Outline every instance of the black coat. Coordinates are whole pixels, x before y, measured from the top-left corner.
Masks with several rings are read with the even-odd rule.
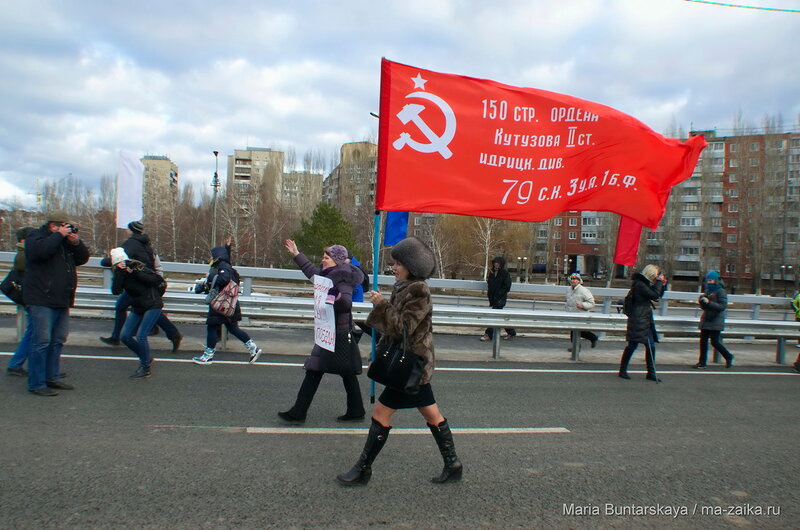
[[[342,264],[323,270],[311,263],[304,254],[300,253],[293,258],[295,262],[307,278],[311,279],[315,274],[329,278],[334,284],[333,290],[336,294],[336,298],[333,304],[337,335],[352,330],[352,296],[354,288],[363,281],[364,275],[360,269],[350,264]],[[305,370],[321,371],[320,357],[323,353],[323,349],[315,343],[304,364]]]
[[[628,316],[626,338],[628,342],[647,344],[649,336],[652,334],[654,342],[658,341],[653,315],[653,308],[652,303],[661,298],[666,288],[666,284],[658,280],[652,285],[648,279],[640,273],[635,273],[631,288],[633,292],[633,309]]]
[[[112,294],[119,295],[124,290],[132,299],[131,307],[134,313],[142,314],[151,309],[158,309],[163,308],[162,296],[158,287],[163,279],[156,272],[148,268],[141,262],[134,260],[127,260],[126,265],[131,271],[124,270],[117,267],[113,267]]]
[[[512,282],[509,272],[505,268],[505,259],[502,257],[496,257],[492,263],[497,262],[500,264],[500,268],[496,271],[492,268],[487,275],[487,297],[492,308],[502,308],[506,305],[507,299],[507,295],[511,288]]]
[[[212,259],[212,264],[208,274],[204,283],[198,284],[195,288],[195,293],[207,293],[215,287],[221,290],[231,281],[239,283],[240,277],[238,273],[230,262],[230,256],[228,248],[224,246],[219,246],[211,249]],[[242,318],[240,305],[237,299],[236,306],[234,312],[229,318],[209,308],[207,315],[206,324],[210,326],[214,326],[241,321]]]
[[[714,291],[707,291],[701,296],[700,305],[703,310],[698,328],[702,330],[709,330],[720,331],[724,330],[727,302],[727,295],[724,289],[721,287]],[[708,302],[701,301],[703,297],[707,298]]]
[[[81,240],[74,245],[58,232],[51,232],[46,224],[29,234],[25,241],[26,271],[23,283],[23,289],[26,305],[42,306],[61,309],[72,307],[74,303],[75,291],[77,287],[77,266],[85,264],[89,258],[89,250]]]

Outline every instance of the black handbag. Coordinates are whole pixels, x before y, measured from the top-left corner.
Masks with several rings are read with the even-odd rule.
[[[387,387],[409,394],[415,394],[419,392],[419,385],[424,372],[425,362],[421,357],[412,352],[409,347],[407,331],[404,324],[402,340],[398,342],[387,342],[381,345],[377,351],[375,359],[370,365],[367,374],[370,379]]]
[[[322,372],[341,375],[357,375],[362,373],[362,359],[358,345],[351,332],[337,333],[334,351],[323,350],[320,360],[320,367]]]
[[[0,291],[15,303],[20,305],[24,305],[23,301],[22,282],[22,275],[17,269],[11,269],[0,284]]]

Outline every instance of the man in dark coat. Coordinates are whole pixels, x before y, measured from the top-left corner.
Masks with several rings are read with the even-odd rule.
[[[144,231],[144,224],[140,221],[134,221],[127,224],[130,235],[121,245],[129,259],[140,262],[148,269],[161,274],[156,265],[156,255],[148,236]],[[132,302],[131,297],[127,291],[123,291],[118,297],[115,307],[115,318],[112,333],[109,337],[100,337],[101,342],[115,346],[120,345],[120,334],[126,319],[128,310]],[[157,322],[157,326],[163,330],[173,345],[172,352],[176,352],[180,346],[183,336],[165,314],[162,312]],[[101,266],[111,267],[110,258],[104,258],[101,262]]]
[[[504,257],[498,255],[492,262],[492,268],[487,275],[487,294],[491,309],[501,309],[506,305],[507,299],[507,295],[511,288],[512,282],[509,272],[505,268],[506,261]],[[490,341],[493,337],[493,328],[487,328],[484,335],[480,340],[485,341]],[[513,339],[517,332],[512,328],[506,328],[507,335],[503,338],[507,340]]]
[[[63,346],[67,339],[69,326],[69,308],[73,306],[77,284],[76,267],[86,263],[89,258],[89,251],[78,235],[78,231],[69,220],[65,211],[56,210],[49,213],[45,225],[27,235],[25,247],[26,260],[25,265],[26,271],[23,282],[24,299],[32,326],[32,337],[28,365],[28,390],[36,395],[53,396],[59,394],[55,389],[68,390],[74,388],[60,380],[60,359]]]
[[[646,355],[647,374],[646,379],[659,382],[655,372],[655,344],[658,340],[653,315],[652,303],[661,298],[666,288],[667,279],[654,264],[645,266],[641,273],[634,274],[631,289],[633,306],[628,314],[626,338],[628,343],[621,357],[619,372],[619,378],[630,379],[626,369],[635,350],[640,343],[645,345]]]

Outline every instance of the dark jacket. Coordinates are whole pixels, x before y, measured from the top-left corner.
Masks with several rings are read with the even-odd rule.
[[[505,268],[506,261],[503,257],[497,256],[492,263],[492,268],[487,275],[487,297],[492,308],[502,308],[506,305],[507,299],[507,295],[511,288],[512,282],[509,272]],[[496,262],[500,264],[499,270],[494,270],[493,264]]]
[[[429,287],[423,280],[408,280],[395,283],[394,290],[388,302],[385,299],[375,305],[367,320],[367,324],[381,332],[381,343],[388,341],[401,341],[404,322],[407,330],[411,349],[417,355],[423,358],[425,365],[421,384],[429,383],[433,375],[435,367],[435,360],[432,330],[432,305]]]
[[[653,302],[660,299],[666,289],[666,284],[658,280],[652,285],[648,279],[640,273],[634,274],[631,288],[633,292],[633,309],[628,316],[626,337],[626,341],[647,344],[649,338],[652,333],[654,342],[658,342],[657,334],[653,317]]]
[[[155,253],[150,243],[148,234],[134,234],[121,245],[129,259],[138,261],[142,263],[149,269],[155,271]],[[112,267],[110,257],[107,256],[101,259],[100,264],[103,267]]]
[[[205,282],[195,286],[195,293],[206,293],[215,287],[221,290],[231,281],[239,283],[240,277],[238,273],[230,262],[230,252],[227,246],[218,246],[211,249],[212,263]],[[233,314],[229,317],[216,312],[209,307],[206,324],[213,326],[236,322],[242,320],[240,304],[237,299],[236,307]]]
[[[300,253],[293,258],[295,262],[307,278],[311,279],[315,274],[329,278],[335,286],[332,291],[336,293],[336,298],[333,304],[337,336],[352,330],[352,296],[354,288],[363,281],[363,274],[359,268],[348,264],[337,265],[324,270],[312,264],[304,254]],[[323,349],[315,344],[304,364],[305,370],[320,371],[320,357],[323,353]]]
[[[58,232],[51,232],[46,224],[29,234],[25,241],[25,252],[26,256],[25,267],[26,271],[23,283],[23,289],[26,305],[32,305],[63,309],[73,307],[77,281],[77,266],[85,264],[89,258],[89,250],[81,240],[74,245]]]
[[[724,330],[726,313],[727,299],[727,295],[724,289],[721,285],[719,289],[713,290],[706,289],[706,291],[700,298],[700,306],[703,310],[698,328],[702,330],[709,330],[720,331]],[[703,297],[708,298],[707,303],[702,300]]]
[[[132,299],[131,307],[134,313],[142,314],[151,309],[158,309],[163,308],[162,296],[159,289],[162,278],[154,271],[145,266],[142,262],[135,260],[127,260],[126,265],[132,272],[117,267],[113,267],[112,294],[119,295],[124,290]]]

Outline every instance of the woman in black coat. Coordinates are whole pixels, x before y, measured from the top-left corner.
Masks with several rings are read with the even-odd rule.
[[[124,291],[130,297],[132,310],[126,319],[119,339],[138,356],[140,363],[138,369],[129,377],[134,378],[145,378],[151,375],[150,367],[152,360],[148,340],[148,336],[161,316],[163,305],[161,288],[163,280],[158,274],[139,261],[129,259],[123,248],[119,247],[111,250],[110,254],[113,272],[112,285],[112,293],[119,296]]]
[[[237,298],[234,312],[230,317],[214,311],[209,305],[206,322],[207,332],[206,347],[203,354],[192,358],[194,364],[207,365],[212,364],[216,346],[221,336],[221,329],[224,324],[229,333],[239,339],[246,347],[249,353],[249,360],[251,364],[257,361],[261,353],[261,349],[257,345],[245,331],[238,327],[238,323],[242,318],[240,305]],[[195,286],[195,293],[206,293],[215,288],[222,290],[231,282],[239,283],[240,276],[230,262],[230,246],[218,246],[211,249],[211,266],[208,274],[204,281]]]
[[[627,370],[631,357],[640,343],[645,345],[647,373],[646,379],[659,382],[655,372],[655,344],[658,340],[653,315],[653,302],[661,298],[666,288],[667,279],[654,264],[645,266],[641,273],[634,274],[631,289],[633,299],[632,309],[628,314],[626,338],[628,343],[622,354],[618,376],[624,379],[630,379]]]
[[[699,348],[700,347],[699,361],[692,367],[696,369],[706,369],[709,339],[714,349],[721,353],[726,362],[725,368],[731,368],[733,361],[733,356],[722,343],[721,333],[724,328],[727,303],[727,295],[721,282],[719,271],[709,271],[706,276],[706,285],[704,293],[699,297],[698,302],[703,311],[698,327],[701,331]]]
[[[316,274],[328,278],[333,282],[333,287],[328,293],[328,298],[333,305],[337,338],[353,330],[352,311],[352,294],[355,286],[362,283],[364,276],[360,269],[350,264],[348,258],[349,254],[346,248],[340,245],[333,245],[324,249],[321,267],[317,267],[309,261],[305,255],[299,252],[296,243],[288,238],[283,245],[309,280]],[[279,418],[294,424],[304,423],[309,408],[324,374],[321,362],[321,356],[327,353],[316,343],[304,364],[305,375],[294,404],[290,409],[278,413]],[[337,417],[337,421],[362,421],[365,417],[365,411],[356,373],[341,374],[347,397],[347,408],[345,414]]]

